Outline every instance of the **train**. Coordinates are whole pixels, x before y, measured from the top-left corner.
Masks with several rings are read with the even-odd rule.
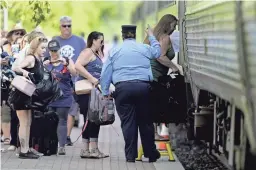
[[[256,165],[256,76],[256,1],[182,1],[170,0],[168,1],[144,1],[138,4],[132,15],[132,23],[137,25],[137,39],[142,42],[145,37],[144,31],[148,24],[154,26],[164,14],[171,14],[177,16],[179,23],[177,29],[179,32],[179,46],[178,63],[184,68],[184,80],[186,84],[187,106],[186,121],[181,123],[187,123],[187,138],[193,140],[198,140],[203,141],[207,144],[208,152],[218,157],[228,168],[238,170],[246,170],[255,169]]]

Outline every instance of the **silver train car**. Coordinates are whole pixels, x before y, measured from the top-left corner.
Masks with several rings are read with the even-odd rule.
[[[178,62],[184,69],[185,77],[188,108],[187,115],[188,135],[189,139],[205,141],[208,145],[209,153],[216,155],[219,158],[230,168],[238,170],[246,170],[255,169],[256,165],[256,59],[256,1],[250,1],[159,1],[150,2],[146,1],[140,3],[134,12],[132,22],[138,26],[139,40],[143,40],[145,35],[139,33],[146,29],[146,24],[156,24],[158,20],[165,14],[173,14],[179,18],[179,23],[178,28],[180,36],[180,46]]]

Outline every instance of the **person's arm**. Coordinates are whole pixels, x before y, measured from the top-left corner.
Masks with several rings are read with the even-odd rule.
[[[29,68],[35,67],[34,66],[35,62],[35,58],[33,56],[29,55],[30,56],[26,56],[25,58],[18,66],[14,67],[13,71],[14,71],[18,73],[22,73],[24,75],[22,76],[28,77],[29,72],[23,69],[24,68],[28,67]]]
[[[100,82],[102,93],[104,96],[108,96],[109,94],[109,90],[112,79],[113,68],[112,63],[110,60],[110,56],[109,56],[106,61],[103,65],[103,68],[102,69]]]
[[[84,67],[86,65],[91,61],[93,55],[91,53],[91,51],[90,51],[86,49],[87,50],[82,51],[79,56],[75,64],[76,71],[82,76],[87,79],[92,83],[95,85],[98,84],[98,79],[97,79],[90,74]]]
[[[73,77],[74,76],[77,74],[76,70],[75,65],[72,59],[69,59],[69,63],[67,67]]]
[[[148,36],[148,38],[150,43],[150,47],[149,45],[145,45],[148,49],[149,54],[146,55],[148,56],[152,59],[156,59],[160,57],[161,53],[161,48],[160,43],[156,40],[155,36],[151,35]]]
[[[166,56],[167,51],[170,44],[171,43],[170,40],[169,36],[165,36],[159,40],[161,47],[161,55],[157,60],[158,62],[167,67],[172,69],[174,71],[178,71],[178,67]]]

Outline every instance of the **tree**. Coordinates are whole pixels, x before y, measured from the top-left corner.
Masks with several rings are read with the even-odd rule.
[[[11,27],[17,22],[21,21],[23,26],[28,32],[35,28],[36,26],[40,25],[44,33],[49,36],[54,36],[59,34],[59,18],[64,15],[72,17],[72,29],[73,33],[78,34],[81,32],[84,32],[86,37],[91,31],[97,30],[102,32],[111,39],[113,34],[120,33],[120,25],[125,24],[129,24],[130,22],[131,9],[135,9],[137,2],[131,2],[91,1],[66,1],[62,2],[58,1],[47,1],[31,0],[28,2],[9,2],[9,13],[9,26]]]

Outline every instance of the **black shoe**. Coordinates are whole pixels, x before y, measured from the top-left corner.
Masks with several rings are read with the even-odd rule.
[[[154,157],[149,157],[149,162],[156,162],[158,158],[159,159],[161,156],[159,151],[157,151],[156,150],[155,155]]]
[[[70,137],[67,137],[66,145],[68,146],[72,146],[73,144],[71,141]]]
[[[126,162],[135,163],[135,160],[131,159],[127,159]]]
[[[37,159],[41,156],[39,156],[30,151],[26,152],[28,153],[24,153],[20,152],[19,154],[19,158],[22,159]]]

